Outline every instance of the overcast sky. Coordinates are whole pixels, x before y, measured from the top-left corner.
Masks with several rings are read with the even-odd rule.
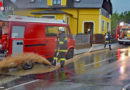
[[[111,1],[113,5],[113,9],[114,13],[116,11],[119,13],[126,11],[130,11],[130,0],[111,0]]]

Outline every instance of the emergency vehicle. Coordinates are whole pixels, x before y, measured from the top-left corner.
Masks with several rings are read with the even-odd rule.
[[[121,21],[120,26],[119,24],[116,30],[116,37],[118,40],[119,44],[126,44],[130,43],[130,24],[129,24],[122,22]]]
[[[2,54],[6,54],[7,56],[12,55],[19,54],[17,53],[33,52],[43,56],[43,57],[48,58],[52,58],[54,55],[55,50],[56,46],[58,29],[59,27],[63,27],[64,28],[67,35],[68,47],[68,51],[66,54],[66,58],[68,59],[73,57],[74,53],[75,44],[75,40],[72,37],[70,29],[68,25],[63,22],[65,21],[62,20],[50,19],[36,18],[24,16],[18,16],[10,15],[8,16],[0,16],[0,53]]]

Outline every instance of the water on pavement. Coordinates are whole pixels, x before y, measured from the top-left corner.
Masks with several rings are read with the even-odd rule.
[[[127,80],[129,72],[128,74],[128,72],[130,67],[126,66],[129,64],[128,60],[128,56],[130,56],[130,50],[129,48],[126,48],[122,49],[115,49],[110,51],[109,49],[94,52],[90,53],[86,53],[82,55],[77,56],[77,57],[73,62],[66,65],[64,69],[64,70],[61,71],[59,68],[55,70],[50,70],[50,67],[44,68],[46,67],[42,65],[38,65],[36,66],[31,70],[26,70],[28,71],[22,70],[15,70],[5,74],[1,73],[0,78],[0,86],[6,88],[11,88],[8,90],[41,90],[45,89],[48,90],[74,90],[72,89],[81,90],[118,90],[124,86],[122,85],[124,85],[130,82],[130,80]],[[47,70],[48,68],[49,72],[48,73],[44,73],[45,68]],[[118,89],[117,87],[118,85]]]

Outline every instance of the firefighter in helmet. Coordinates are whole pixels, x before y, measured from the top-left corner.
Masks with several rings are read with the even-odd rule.
[[[111,51],[111,36],[110,32],[106,32],[104,36],[105,36],[105,41],[104,48],[106,48],[106,45],[109,44],[109,48]]]
[[[61,60],[60,61],[61,68],[64,68],[65,61],[66,59],[67,45],[67,34],[66,36],[64,27],[59,27],[57,37],[57,44],[54,56],[53,60],[52,65],[56,66],[56,65],[57,60]]]

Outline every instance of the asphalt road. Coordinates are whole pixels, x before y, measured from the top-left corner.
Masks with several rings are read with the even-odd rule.
[[[35,69],[25,71],[23,70],[13,70],[9,72],[11,73],[1,73],[0,78],[0,90],[4,90],[2,89],[9,90],[130,90],[125,88],[128,88],[130,83],[130,48],[127,46],[122,46],[115,48],[112,50],[111,51],[107,49],[93,52],[89,53],[85,53],[81,55],[78,55],[73,62],[70,63],[65,66],[64,70],[62,70],[59,68],[58,68],[55,70],[51,71],[51,70],[47,73],[43,73],[45,66],[39,65],[34,68]]]

